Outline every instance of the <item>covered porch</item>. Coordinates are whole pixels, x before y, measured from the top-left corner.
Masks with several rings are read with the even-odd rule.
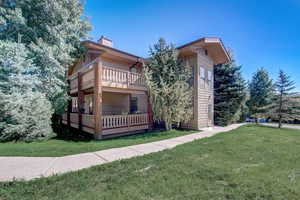
[[[114,136],[126,135],[139,132],[143,132],[150,128],[151,120],[151,116],[149,115],[148,100],[147,96],[145,92],[141,93],[123,93],[107,92],[103,91],[102,96],[102,114],[100,117],[101,120],[99,125],[101,128],[101,133],[97,133],[103,138],[116,137]],[[96,129],[96,117],[94,112],[95,108],[94,94],[87,91],[83,96],[83,105],[81,109],[78,108],[78,96],[71,97],[71,104],[70,113],[63,114],[63,124],[68,125],[71,127],[76,128],[89,133],[95,134]]]

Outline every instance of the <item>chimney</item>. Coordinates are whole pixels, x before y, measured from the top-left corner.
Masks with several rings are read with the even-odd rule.
[[[103,36],[100,36],[102,37],[98,40],[98,44],[99,43],[102,45],[104,45],[112,48],[113,47],[113,43],[112,40],[109,39]]]

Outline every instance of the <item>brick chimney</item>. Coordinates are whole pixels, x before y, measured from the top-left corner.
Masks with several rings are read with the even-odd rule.
[[[98,41],[99,44],[104,45],[109,47],[113,47],[113,41],[103,36],[101,36],[101,37]]]

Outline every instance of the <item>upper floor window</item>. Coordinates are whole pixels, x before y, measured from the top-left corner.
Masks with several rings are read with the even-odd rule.
[[[130,67],[130,72],[132,72],[137,73],[137,71],[136,67],[132,67],[131,69]]]
[[[213,81],[212,83],[213,79],[213,76],[212,71],[208,70],[207,77],[208,75],[207,80],[209,89],[210,88],[214,87],[213,86]]]
[[[200,79],[200,87],[203,88],[205,87],[205,81],[206,77],[205,68],[204,67],[200,67],[200,75],[199,73]]]

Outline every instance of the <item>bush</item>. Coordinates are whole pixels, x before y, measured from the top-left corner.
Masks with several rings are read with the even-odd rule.
[[[0,93],[0,141],[10,141],[14,140],[17,141],[21,140],[26,141],[31,141],[39,139],[45,139],[53,136],[53,132],[51,126],[51,116],[53,112],[50,103],[43,94],[39,92],[28,91],[25,93],[21,94],[18,92],[13,92],[12,94],[8,94]]]

